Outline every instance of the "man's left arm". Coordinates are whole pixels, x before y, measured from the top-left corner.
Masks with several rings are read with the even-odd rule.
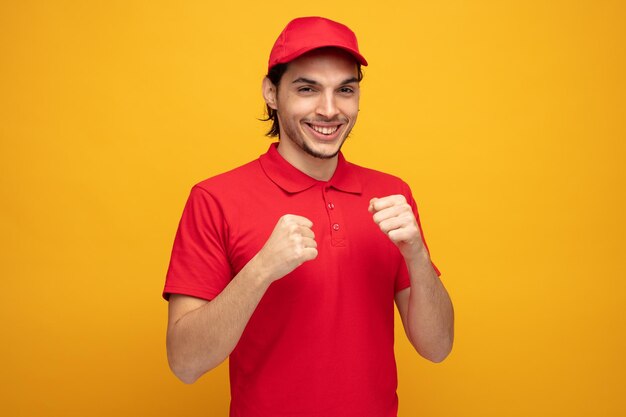
[[[427,249],[424,243],[413,211],[403,195],[394,195],[381,198],[373,198],[370,202],[369,210],[373,216],[373,220],[398,248],[405,260],[410,278],[410,287],[398,292],[395,299],[407,336],[418,353],[425,358],[434,362],[441,362],[446,358],[452,349],[454,334],[454,315],[453,308],[449,295],[434,269]]]

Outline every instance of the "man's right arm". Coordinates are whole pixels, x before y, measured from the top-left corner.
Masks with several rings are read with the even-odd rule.
[[[170,297],[167,336],[167,350],[169,364],[175,375],[185,383],[192,383],[209,370],[215,368],[229,356],[238,342],[251,316],[270,284],[288,274],[304,262],[314,259],[317,255],[317,247],[311,227],[312,223],[304,217],[292,215],[286,215],[280,218],[270,237],[263,247],[230,282],[222,292],[210,301],[184,295],[172,294]]]

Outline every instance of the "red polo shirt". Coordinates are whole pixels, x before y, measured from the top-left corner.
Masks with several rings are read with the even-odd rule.
[[[341,153],[335,175],[327,182],[316,180],[299,171],[283,159],[273,143],[268,152],[255,161],[197,184],[192,190],[184,211],[175,240],[164,292],[166,299],[172,292],[210,300],[219,294],[242,268],[263,246],[280,217],[285,214],[301,215],[311,220],[318,247],[318,257],[304,264],[269,287],[249,321],[237,346],[230,356],[231,417],[274,417],[287,416],[310,417],[395,417],[397,413],[397,375],[393,349],[394,337],[394,294],[410,285],[407,268],[397,248],[379,229],[368,210],[370,198],[402,193],[411,205],[419,222],[416,206],[408,186],[398,178],[346,162]]]

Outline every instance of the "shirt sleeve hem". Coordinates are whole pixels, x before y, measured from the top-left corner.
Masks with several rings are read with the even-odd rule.
[[[177,294],[190,296],[203,299],[209,301],[211,301],[217,294],[212,293],[212,292],[196,288],[182,287],[167,285],[163,291],[162,296],[165,300],[169,301],[169,296],[172,294]]]

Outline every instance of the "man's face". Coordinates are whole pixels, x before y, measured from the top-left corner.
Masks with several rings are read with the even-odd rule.
[[[289,63],[288,67],[281,80],[275,102],[279,120],[281,145],[288,146],[301,155],[324,159],[335,158],[352,129],[357,119],[359,104],[359,86],[357,66],[351,55],[336,49],[322,49],[310,52]]]

